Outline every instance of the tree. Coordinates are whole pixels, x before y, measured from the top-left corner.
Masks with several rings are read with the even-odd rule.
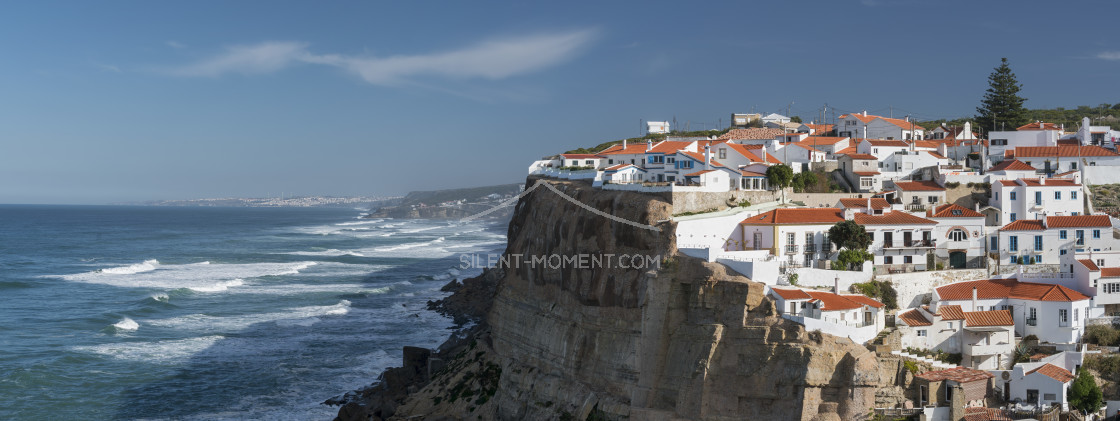
[[[849,220],[845,220],[837,223],[829,229],[829,240],[839,248],[854,250],[866,250],[872,242],[872,239],[863,226]]]
[[[837,259],[837,263],[842,270],[861,270],[863,262],[870,261],[873,259],[873,255],[868,251],[861,249],[846,249],[839,252]]]
[[[1086,368],[1079,371],[1078,376],[1070,387],[1068,395],[1069,402],[1071,407],[1080,410],[1084,413],[1094,413],[1099,410],[1103,397],[1100,389],[1092,376]]]
[[[798,116],[794,116],[790,118],[790,121],[796,123],[803,123],[802,119]]]
[[[771,165],[767,170],[766,173],[767,178],[770,185],[782,188],[788,187],[793,179],[793,170],[785,164]]]
[[[1022,106],[1026,99],[1018,95],[1022,87],[1009,67],[1007,58],[1002,58],[1001,64],[988,76],[989,86],[977,110],[979,114],[976,119],[979,127],[984,130],[1012,130],[1026,123],[1026,109]]]

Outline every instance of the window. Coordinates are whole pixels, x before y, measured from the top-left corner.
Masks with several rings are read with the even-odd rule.
[[[1072,170],[1076,170],[1078,165],[1075,161],[1074,163],[1071,163],[1070,168]]]
[[[1058,320],[1059,326],[1063,326],[1063,327],[1068,325],[1068,310],[1066,309],[1059,309],[1058,312]]]
[[[1034,238],[1034,250],[1037,251],[1042,251],[1043,249],[1043,237],[1040,235],[1036,235]]]
[[[1094,231],[1093,229],[1093,237],[1094,239],[1098,239],[1101,238],[1101,232],[1099,229],[1095,229]]]
[[[608,159],[608,163],[609,165],[613,165],[614,164],[614,160],[612,159]]]
[[[955,229],[949,233],[949,239],[953,241],[963,241],[967,238],[967,234],[961,229]]]
[[[893,264],[893,256],[884,256],[884,264],[891,265],[889,264]]]
[[[1055,198],[1055,200],[1061,200],[1061,191],[1056,191],[1054,192]]]
[[[1036,191],[1035,194],[1035,198],[1034,202],[1037,206],[1042,204],[1042,192],[1040,191]]]
[[[990,144],[992,145],[990,146],[1006,146],[1007,144],[1007,139],[992,139]]]
[[[1070,215],[1074,216],[1078,216],[1079,214],[1080,213],[1075,211],[1070,213],[1072,214]]]
[[[998,237],[992,237],[990,241],[990,248],[993,252],[998,250]]]
[[[815,243],[814,238],[814,234],[810,232],[806,232],[808,233],[805,233],[805,244],[808,245],[812,245]]]
[[[1010,200],[1017,200],[1017,196],[1016,192],[1012,191],[1011,193],[1010,191]]]
[[[1060,251],[1059,249],[1060,255],[1065,255],[1067,254],[1067,250],[1065,249],[1061,249]]]
[[[1061,230],[1060,229],[1059,234],[1060,239],[1064,240],[1067,239],[1067,231],[1065,230]]]
[[[1073,312],[1073,320],[1075,323],[1078,322],[1079,318],[1079,309],[1074,309]]]
[[[795,233],[788,233],[787,236],[787,244],[790,245],[794,245],[795,243]]]
[[[649,162],[655,164],[660,164],[664,163],[664,158],[666,158],[662,155],[653,155],[649,157]]]
[[[1104,263],[1104,259],[1097,259],[1097,265],[1098,267],[1102,267],[1105,266]]]
[[[1009,249],[1012,252],[1017,252],[1018,250],[1018,241],[1017,236],[1010,236],[1008,241]]]
[[[1017,220],[1017,214],[1015,213],[1011,213],[1010,216],[1010,222],[1013,222]]]
[[[1076,243],[1078,245],[1084,245],[1084,231],[1082,230],[1077,230],[1075,231]]]
[[[1070,196],[1071,200],[1076,200],[1077,198],[1077,192],[1078,191],[1074,190],[1070,192]]]
[[[922,337],[926,337],[927,335],[927,331],[923,329],[921,330],[917,330],[917,336]]]
[[[720,148],[718,152],[718,155],[719,159],[726,159],[727,153],[726,148]]]
[[[948,322],[947,327],[949,329],[953,329],[954,327],[954,322]]]
[[[1018,256],[1012,255],[1010,258],[1009,263],[1012,264],[1017,264],[1018,262]]]
[[[1032,307],[1030,308],[1029,309],[1029,315],[1026,321],[1026,324],[1030,326],[1037,326],[1036,308]]]
[[[958,209],[953,209],[952,208],[951,213],[953,216],[960,216],[962,215],[962,211]]]
[[[667,157],[666,160],[667,163],[671,164],[675,163],[675,157]]]
[[[585,166],[594,166],[594,161],[592,160],[585,160]]]
[[[904,263],[908,264],[912,264],[913,262],[913,256],[904,256]]]
[[[933,204],[938,203],[938,196],[928,196],[927,201],[928,199],[928,203]]]
[[[1055,401],[1056,399],[1056,394],[1050,393],[1044,393],[1043,396],[1043,400],[1046,401]]]

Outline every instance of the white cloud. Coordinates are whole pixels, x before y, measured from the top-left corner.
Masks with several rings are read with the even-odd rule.
[[[166,73],[177,76],[202,77],[214,77],[229,73],[254,74],[270,73],[283,69],[299,58],[307,55],[305,43],[289,42],[268,42],[251,46],[236,46],[228,47],[224,53],[209,58],[196,63],[181,67],[168,69]]]
[[[179,42],[172,40],[170,40],[165,42],[166,45],[173,48],[180,49],[188,47],[186,45]]]
[[[180,76],[213,77],[231,73],[251,74],[270,73],[298,63],[318,64],[342,68],[357,75],[369,83],[379,85],[396,85],[418,76],[438,76],[457,79],[478,78],[496,80],[543,69],[563,62],[574,56],[595,37],[595,30],[580,31],[493,40],[457,50],[427,54],[382,57],[329,54],[314,54],[307,49],[307,44],[296,42],[270,42],[249,46],[231,46],[223,53],[196,63],[167,70],[169,74]]]
[[[1107,52],[1102,52],[1097,55],[1097,58],[1107,60],[1120,60],[1120,51],[1105,51]]]

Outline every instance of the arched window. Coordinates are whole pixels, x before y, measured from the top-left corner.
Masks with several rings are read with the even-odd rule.
[[[967,234],[964,230],[957,228],[959,229],[954,229],[949,232],[948,236],[951,241],[963,241],[967,239]]]

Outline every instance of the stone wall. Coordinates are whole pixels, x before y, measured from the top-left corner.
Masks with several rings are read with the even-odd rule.
[[[925,298],[932,297],[933,288],[961,281],[988,279],[987,269],[959,269],[957,270],[948,270],[875,275],[875,279],[879,281],[889,281],[897,292],[897,301],[900,308],[916,307],[921,304]]]
[[[672,205],[674,214],[689,212],[703,212],[714,209],[718,210],[727,208],[728,199],[738,202],[746,200],[753,204],[777,201],[781,200],[781,191],[740,191],[718,192],[680,192],[674,191],[672,195]],[[793,190],[786,188],[788,195]]]

